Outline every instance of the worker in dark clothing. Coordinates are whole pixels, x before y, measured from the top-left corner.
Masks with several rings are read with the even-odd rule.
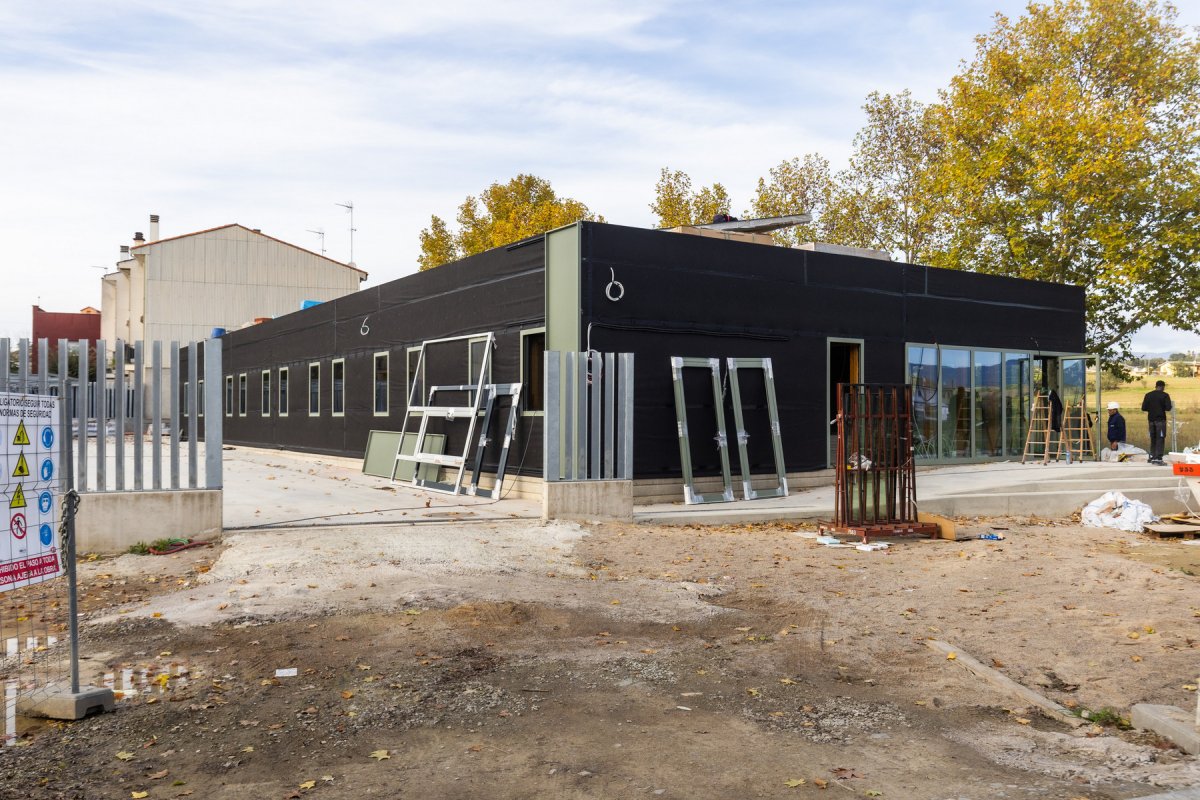
[[[1170,396],[1165,391],[1165,382],[1159,379],[1155,385],[1155,389],[1147,393],[1144,397],[1141,409],[1147,413],[1150,439],[1150,464],[1163,465],[1167,419],[1166,414],[1173,408]]]
[[[1126,426],[1124,417],[1120,413],[1118,403],[1114,401],[1107,404],[1108,415],[1107,437],[1110,449],[1115,452],[1126,438]]]

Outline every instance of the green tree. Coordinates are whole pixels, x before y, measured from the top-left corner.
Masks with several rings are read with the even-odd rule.
[[[867,116],[867,123],[856,135],[848,168],[838,173],[832,187],[822,219],[822,232],[829,242],[878,249],[897,254],[906,262],[926,261],[936,249],[942,221],[941,206],[932,187],[940,147],[930,108],[918,102],[906,90],[897,95],[870,93],[863,108]]]
[[[937,184],[957,219],[942,260],[949,265],[985,272],[1072,283],[1087,291],[1088,348],[1103,354],[1108,364],[1128,353],[1131,334],[1146,324],[1164,323],[1178,329],[1195,330],[1200,323],[1200,169],[1200,38],[1176,24],[1176,9],[1152,0],[1058,0],[1032,5],[1016,22],[997,14],[994,30],[978,38],[975,56],[952,81],[935,113],[943,146]]]
[[[591,213],[586,205],[574,199],[558,197],[547,180],[532,175],[520,174],[505,183],[494,183],[482,192],[479,197],[468,196],[460,206],[457,215],[458,231],[452,231],[443,219],[435,215],[431,217],[431,225],[420,233],[419,269],[424,270],[493,248],[503,246],[581,220],[603,221],[603,217]]]
[[[649,205],[657,218],[659,228],[667,228],[710,223],[717,214],[728,214],[731,204],[726,188],[720,182],[693,192],[691,178],[684,172],[663,167],[660,173],[660,178],[655,188],[655,201]]]
[[[769,179],[759,178],[754,198],[747,216],[758,218],[774,217],[808,213],[813,216],[813,223],[777,231],[772,234],[778,243],[791,246],[810,241],[830,241],[823,228],[824,219],[834,188],[829,162],[818,154],[814,153],[784,161],[769,170]]]

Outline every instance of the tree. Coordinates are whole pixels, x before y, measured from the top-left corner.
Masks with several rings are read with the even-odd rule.
[[[717,214],[729,214],[730,200],[724,185],[715,182],[711,187],[703,187],[697,192],[693,192],[690,177],[684,172],[663,167],[660,173],[660,178],[655,188],[655,200],[649,207],[657,215],[659,228],[667,228],[710,223]]]
[[[916,101],[907,90],[897,95],[870,93],[863,108],[867,116],[867,123],[856,135],[848,168],[837,174],[822,220],[822,232],[829,242],[873,248],[899,254],[905,262],[925,261],[935,251],[942,222],[941,207],[931,186],[940,148],[937,129],[932,123],[932,109]]]
[[[759,178],[755,195],[747,215],[760,218],[809,213],[815,218],[812,223],[778,231],[772,233],[778,243],[791,246],[810,241],[830,241],[823,228],[824,219],[834,188],[829,162],[818,154],[814,153],[784,161],[769,170],[770,179]]]
[[[430,226],[420,232],[419,269],[424,270],[486,250],[506,245],[581,220],[603,221],[603,217],[591,213],[586,205],[574,199],[558,197],[547,180],[532,175],[520,174],[503,184],[494,183],[482,192],[479,197],[468,196],[460,206],[457,215],[458,231],[453,233],[443,219],[433,214]]]
[[[957,218],[944,258],[946,264],[979,271],[1076,284],[1086,290],[1089,349],[1101,353],[1109,364],[1128,353],[1131,334],[1146,324],[1164,323],[1180,330],[1196,330],[1200,322],[1200,165],[1200,38],[1177,25],[1175,8],[1154,0],[1055,0],[1048,4],[1030,4],[1027,14],[1014,22],[998,14],[993,31],[978,38],[975,56],[944,92],[935,116],[944,147],[936,183]]]

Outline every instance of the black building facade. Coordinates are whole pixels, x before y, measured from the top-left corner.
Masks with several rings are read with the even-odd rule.
[[[542,465],[541,359],[544,349],[635,353],[634,477],[661,478],[681,475],[669,357],[772,358],[786,468],[795,473],[828,467],[831,387],[840,381],[913,383],[920,458],[931,462],[1009,457],[1025,437],[1031,392],[1041,385],[1054,386],[1067,399],[1089,397],[1082,288],[954,271],[859,257],[588,222],[581,223],[369,289],[224,336],[223,355],[226,442],[360,457],[372,429],[401,430],[412,384],[468,384],[477,379],[483,340],[451,343],[428,351],[423,377],[414,374],[421,341],[494,333],[490,383],[524,383],[521,416],[508,470],[538,476]],[[687,387],[699,410],[713,405],[712,392],[699,383]],[[697,452],[697,474],[716,469],[715,446],[711,457]],[[769,447],[762,447],[761,472],[771,472]],[[447,452],[462,448],[448,428]]]

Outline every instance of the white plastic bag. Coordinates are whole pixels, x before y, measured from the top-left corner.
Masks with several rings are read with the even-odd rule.
[[[1153,512],[1150,506],[1140,501],[1127,499],[1121,492],[1110,491],[1085,506],[1081,512],[1082,524],[1089,527],[1106,527],[1131,532],[1141,532],[1147,523],[1157,522],[1159,518]]]

